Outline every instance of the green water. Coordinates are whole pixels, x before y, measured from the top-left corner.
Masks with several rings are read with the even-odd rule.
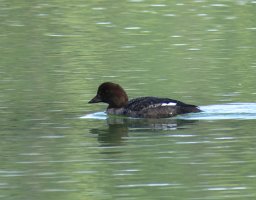
[[[0,5],[0,136],[0,199],[8,200],[61,199],[65,200],[146,199],[203,200],[230,199],[256,199],[255,125],[256,113],[255,97],[256,53],[256,4],[255,0],[213,1],[200,0],[188,1],[153,1],[139,0],[117,1],[13,1],[1,0]],[[108,118],[103,112],[107,106],[103,104],[92,105],[87,103],[95,94],[99,84],[105,81],[116,82],[123,86],[131,98],[141,96],[157,96],[168,97],[201,106],[208,112],[196,116],[161,120],[139,120],[116,118]]]

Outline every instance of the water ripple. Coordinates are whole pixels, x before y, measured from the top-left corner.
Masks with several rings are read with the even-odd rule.
[[[230,103],[228,104],[217,105],[201,106],[200,109],[204,111],[201,113],[192,114],[180,116],[177,118],[183,119],[204,120],[213,120],[234,119],[256,119],[256,103]]]
[[[204,112],[196,113],[192,113],[184,115],[182,115],[172,118],[172,119],[193,120],[214,120],[235,119],[242,119],[247,120],[252,119],[256,119],[256,103],[228,103],[230,104],[210,105],[204,106],[200,106],[200,109]],[[94,112],[96,113],[92,113],[79,117],[82,119],[95,119],[104,120],[108,118],[107,114],[104,112]]]
[[[135,184],[119,185],[115,187],[122,188],[131,188],[146,187],[156,187],[171,186],[178,186],[181,184],[169,183],[147,183],[143,184]]]

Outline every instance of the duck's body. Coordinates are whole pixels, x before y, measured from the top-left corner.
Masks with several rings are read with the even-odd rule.
[[[181,114],[189,113],[194,112],[199,112],[201,111],[197,106],[183,103],[183,102],[167,98],[149,97],[142,97],[133,99],[129,101],[127,95],[120,85],[109,82],[105,82],[99,86],[97,94],[89,103],[95,103],[102,102],[110,104],[107,109],[107,114],[121,115],[138,118],[166,118],[175,116]]]

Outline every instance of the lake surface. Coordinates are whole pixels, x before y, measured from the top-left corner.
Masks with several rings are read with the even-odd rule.
[[[1,0],[0,5],[0,82],[0,199],[9,200],[52,200],[61,199],[65,200],[152,199],[195,200],[256,199],[256,135],[255,131],[256,109],[256,0],[217,0],[169,1],[165,0],[149,1],[141,0],[113,1],[13,1]],[[105,81],[117,82],[124,87],[130,98],[142,96],[154,96],[167,97],[198,105],[205,112],[180,116],[169,119],[135,119],[107,116],[104,112],[106,104],[86,104],[95,95],[98,85]]]

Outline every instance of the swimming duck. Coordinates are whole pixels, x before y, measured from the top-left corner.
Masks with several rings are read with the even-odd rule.
[[[136,118],[167,118],[175,116],[181,114],[201,112],[201,110],[197,106],[189,104],[184,103],[180,101],[167,98],[151,97],[152,96],[145,97],[141,97],[129,100],[127,95],[123,88],[119,85],[115,83],[109,82],[103,82],[98,88],[96,96],[87,103],[96,103],[103,102],[108,104],[107,110],[107,114],[120,115]]]

